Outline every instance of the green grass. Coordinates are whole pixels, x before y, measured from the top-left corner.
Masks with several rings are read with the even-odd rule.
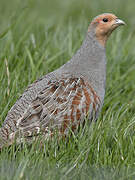
[[[90,126],[86,124],[85,128],[80,130],[76,136],[68,137],[68,140],[58,140],[57,136],[45,143],[43,148],[36,143],[31,146],[17,147],[13,146],[4,149],[0,154],[0,180],[33,180],[72,179],[77,180],[81,179],[102,180],[126,180],[135,179],[135,83],[135,33],[134,14],[135,4],[133,1],[117,0],[110,1],[102,0],[85,1],[77,0],[56,0],[51,4],[49,0],[43,1],[21,0],[1,0],[0,13],[0,93],[0,123],[1,125],[8,111],[29,84],[39,77],[59,67],[72,57],[72,56],[80,46],[85,36],[88,25],[92,17],[104,12],[113,12],[126,22],[128,26],[122,27],[114,32],[107,45],[107,83],[105,100],[101,115],[96,123],[92,123]],[[7,67],[9,70],[9,77],[7,73]]]

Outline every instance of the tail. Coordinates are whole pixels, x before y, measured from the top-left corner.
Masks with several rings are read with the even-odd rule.
[[[8,135],[8,131],[5,127],[1,127],[0,130],[0,150],[4,147],[6,147],[12,144],[13,143],[14,135],[13,137],[14,133],[11,133],[9,137]]]
[[[4,140],[2,132],[2,128],[0,128],[0,151],[5,145]]]

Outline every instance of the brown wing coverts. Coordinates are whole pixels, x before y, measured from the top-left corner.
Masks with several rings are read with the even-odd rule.
[[[76,130],[81,121],[82,123],[87,115],[89,119],[98,112],[100,105],[100,99],[90,85],[82,78],[77,78],[71,77],[69,78],[63,78],[59,80],[50,80],[47,84],[45,88],[37,95],[36,99],[31,102],[28,107],[23,114],[18,120],[13,122],[16,130],[15,132],[11,125],[10,127],[10,123],[11,122],[7,121],[7,129],[5,125],[2,130],[2,133],[5,134],[6,138],[12,140],[17,132],[19,133],[18,140],[20,137],[30,137],[38,134],[41,132],[45,134],[52,133],[54,128],[54,127],[58,129],[61,134],[67,134],[70,129],[73,131]],[[8,128],[12,129],[12,133],[8,134]]]

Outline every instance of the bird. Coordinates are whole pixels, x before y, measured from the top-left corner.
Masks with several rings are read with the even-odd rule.
[[[86,36],[80,47],[69,61],[63,65],[59,68],[45,75],[34,82],[30,85],[26,89],[9,111],[0,129],[0,149],[7,147],[11,145],[15,142],[21,144],[24,138],[26,142],[30,140],[33,142],[35,138],[42,134],[45,139],[50,136],[53,136],[53,132],[57,129],[59,136],[66,136],[70,131],[76,132],[78,127],[82,124],[87,116],[88,121],[96,121],[102,108],[104,100],[106,83],[106,43],[109,37],[114,30],[121,25],[125,25],[125,22],[112,13],[104,13],[97,16],[93,19],[88,27],[88,32],[87,30]]]

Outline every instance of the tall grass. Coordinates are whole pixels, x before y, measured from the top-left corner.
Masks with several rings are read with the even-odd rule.
[[[43,144],[42,148],[39,144],[34,144],[30,147],[26,145],[15,147],[14,145],[9,148],[5,148],[0,154],[0,180],[12,179],[16,180],[21,179],[31,180],[44,179],[50,180],[55,179],[90,179],[95,180],[112,179],[135,179],[135,133],[134,129],[135,125],[135,52],[134,48],[135,38],[134,29],[135,25],[134,20],[134,11],[135,5],[133,1],[117,0],[110,1],[100,0],[89,1],[73,0],[64,1],[57,0],[52,3],[49,1],[35,1],[29,0],[21,1],[17,0],[7,1],[1,0],[0,13],[0,107],[0,123],[2,124],[8,111],[29,84],[39,77],[59,67],[72,57],[72,56],[80,46],[85,36],[87,29],[92,17],[104,12],[113,12],[127,22],[127,26],[120,29],[113,33],[107,45],[107,80],[105,100],[101,115],[96,123],[92,123],[90,127],[87,123],[84,129],[80,130],[77,135],[65,139],[58,140],[57,136]]]

